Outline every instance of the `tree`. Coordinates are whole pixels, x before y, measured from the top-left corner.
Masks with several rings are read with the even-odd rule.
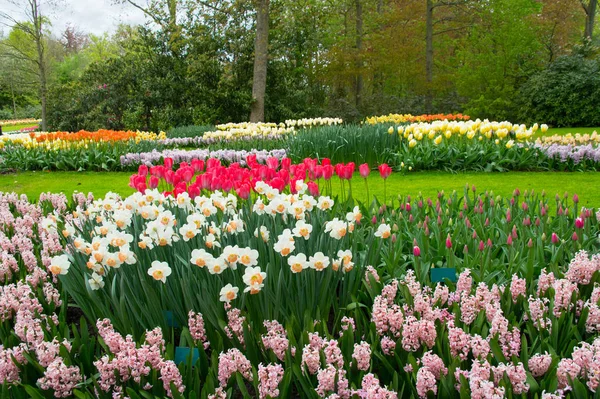
[[[269,0],[255,0],[256,10],[256,26],[255,47],[253,77],[252,100],[250,119],[251,122],[257,122],[264,121],[265,97],[267,78],[268,52],[269,18]]]
[[[47,101],[47,89],[48,67],[46,55],[45,36],[44,27],[48,24],[47,19],[44,18],[41,11],[42,0],[10,0],[11,3],[17,6],[25,6],[23,10],[26,16],[26,21],[19,21],[5,12],[0,12],[0,18],[2,18],[4,25],[21,32],[29,38],[34,43],[35,51],[33,55],[16,46],[13,45],[8,41],[1,42],[6,46],[11,47],[14,52],[15,57],[32,62],[36,67],[39,80],[39,92],[42,116],[42,130],[47,130],[47,119],[46,115]]]
[[[598,0],[579,0],[582,7],[586,15],[585,24],[584,34],[584,38],[594,39],[593,38],[595,18],[597,10]]]

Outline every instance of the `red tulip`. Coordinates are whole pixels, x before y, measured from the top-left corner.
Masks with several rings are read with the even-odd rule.
[[[173,165],[173,159],[169,157],[165,158],[164,159],[164,166],[168,169],[172,169]]]
[[[286,184],[281,178],[277,177],[273,179],[272,179],[270,183],[269,182],[270,186],[276,189],[280,192],[282,192],[284,189],[286,185]]]
[[[267,166],[272,169],[276,169],[275,170],[278,168],[279,162],[278,158],[274,157],[269,157],[266,161]]]
[[[291,165],[291,159],[286,157],[281,160],[281,168],[287,170],[289,170]]]
[[[203,171],[204,169],[205,164],[203,160],[195,159],[190,162],[196,173]]]
[[[317,184],[315,182],[311,181],[307,183],[309,194],[315,197],[319,196],[319,188]]]
[[[387,179],[390,175],[392,171],[391,167],[388,165],[384,163],[384,164],[379,165],[378,169],[379,169],[380,174],[383,179]]]
[[[330,180],[332,177],[334,172],[334,168],[333,166],[329,164],[330,165],[324,165],[323,168],[323,178],[326,180]]]
[[[148,166],[144,165],[140,165],[138,169],[138,174],[141,176],[147,176],[148,172]]]
[[[206,173],[199,176],[201,184],[202,189],[210,189],[210,188],[212,184],[212,175],[208,173]]]
[[[323,177],[323,166],[321,165],[316,165],[314,169],[314,179],[319,179]]]
[[[166,172],[164,177],[167,183],[172,185],[173,183],[174,185],[175,176],[175,172],[174,172],[170,169],[169,168]]]
[[[331,165],[331,160],[328,158],[323,158],[321,161],[321,165],[325,166],[327,165]]]
[[[243,184],[241,185],[235,189],[236,193],[240,198],[244,199],[248,199],[250,195],[250,185],[248,184]]]
[[[370,172],[370,168],[368,164],[366,163],[365,163],[361,165],[360,164],[359,169],[360,174],[363,178],[367,178],[369,176]]]
[[[158,187],[159,183],[159,178],[156,176],[151,176],[149,180],[149,187],[152,189],[154,189]]]
[[[193,199],[200,195],[200,189],[197,184],[193,184],[189,186],[187,192],[188,190],[189,197]]]
[[[233,187],[233,182],[229,179],[227,179],[222,182],[222,190],[228,193]]]

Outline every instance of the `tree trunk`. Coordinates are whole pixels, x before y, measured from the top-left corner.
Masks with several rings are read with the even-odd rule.
[[[267,74],[268,56],[269,11],[269,0],[256,0],[257,19],[256,24],[255,52],[253,78],[252,99],[250,119],[251,122],[260,122],[264,121],[265,107],[265,98]]]
[[[355,99],[356,103],[355,104],[358,111],[361,107],[362,99],[363,84],[362,67],[362,52],[363,22],[362,5],[361,0],[356,0],[356,46],[357,50],[356,67],[356,76]]]
[[[12,68],[14,68],[14,63],[11,67],[11,93],[13,106],[13,115],[14,119],[17,119],[16,98],[15,99],[14,85],[14,71]]]
[[[590,0],[587,6],[583,6],[586,13],[585,29],[584,34],[584,38],[593,39],[593,35],[595,19],[597,7],[598,0]]]
[[[46,113],[47,103],[47,87],[46,64],[44,49],[42,26],[42,16],[39,9],[38,0],[29,0],[31,8],[31,14],[34,26],[34,37],[36,45],[37,55],[38,60],[37,61],[39,73],[40,87],[41,114],[42,118],[42,131],[47,131],[47,117]]]
[[[427,0],[426,5],[427,9],[426,10],[426,82],[427,86],[426,101],[426,112],[431,114],[432,100],[432,87],[431,87],[433,79],[433,58],[434,54],[433,49],[433,14],[434,6],[432,0]]]

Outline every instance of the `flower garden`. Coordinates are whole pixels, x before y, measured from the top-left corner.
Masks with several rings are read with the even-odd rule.
[[[11,173],[30,171],[68,171],[129,172],[129,194],[44,193],[35,199],[0,188],[0,382],[3,397],[18,398],[345,398],[578,398],[597,397],[600,381],[600,204],[582,205],[585,192],[558,193],[515,188],[511,195],[496,195],[494,188],[468,185],[459,190],[431,195],[398,193],[389,187],[389,179],[419,171],[474,172],[597,172],[600,167],[600,137],[598,133],[550,136],[546,124],[529,126],[469,118],[465,115],[397,115],[372,116],[359,124],[345,124],[339,117],[292,120],[279,124],[247,123],[184,127],[165,132],[120,131],[23,133],[0,136],[0,172]]]

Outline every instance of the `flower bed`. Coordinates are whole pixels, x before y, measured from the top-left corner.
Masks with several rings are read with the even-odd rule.
[[[218,159],[229,164],[230,163],[238,162],[244,165],[249,155],[256,155],[258,161],[264,163],[268,158],[273,157],[280,159],[284,158],[286,154],[285,150],[262,151],[256,150],[247,151],[219,150],[212,151],[201,149],[199,150],[170,150],[158,151],[154,150],[146,153],[131,153],[121,156],[121,165],[128,166],[135,166],[144,165],[149,167],[163,162],[167,158],[171,158],[177,165],[184,162],[190,163],[194,160],[206,160],[210,158]]]
[[[436,396],[485,398],[495,396],[591,397],[597,388],[600,317],[600,263],[599,250],[600,212],[579,208],[577,197],[553,197],[516,190],[511,198],[501,198],[468,186],[463,193],[439,194],[437,198],[401,198],[398,206],[356,206],[350,201],[310,196],[306,182],[296,181],[294,194],[284,193],[262,182],[247,199],[219,191],[169,196],[150,190],[122,199],[112,194],[98,200],[78,194],[70,204],[64,195],[44,194],[37,205],[11,194],[0,194],[0,266],[0,382],[10,397],[112,397],[116,396],[225,397],[353,397],[384,398]],[[87,317],[69,329],[67,322],[80,316],[78,309]],[[548,215],[549,202],[556,202],[556,214]]]

